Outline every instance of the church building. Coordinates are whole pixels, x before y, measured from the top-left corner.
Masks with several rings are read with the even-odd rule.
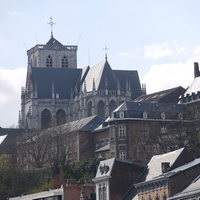
[[[64,45],[54,38],[52,31],[51,33],[51,37],[46,44],[38,44],[29,50],[27,51],[28,61],[26,83],[25,87],[22,87],[21,96],[21,110],[19,114],[19,128],[36,129],[44,129],[53,126],[95,115],[97,115],[105,119],[110,116],[111,112],[123,102],[126,101],[130,101],[143,94],[137,70],[113,70],[110,65],[107,59],[107,55],[103,61],[93,67],[77,68],[77,54],[78,46],[74,45]]]

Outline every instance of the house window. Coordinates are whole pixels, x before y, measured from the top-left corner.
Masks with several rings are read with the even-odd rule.
[[[126,160],[126,152],[124,151],[120,151],[119,154],[119,158],[123,160]]]
[[[77,142],[78,141],[74,140],[74,152],[77,152]]]
[[[115,127],[114,126],[110,126],[110,130],[109,128],[110,132],[110,136],[112,142],[113,141],[115,140]]]
[[[106,141],[106,145],[109,144],[109,139],[107,137]]]
[[[103,186],[103,200],[106,200],[106,187],[104,183]]]
[[[53,64],[52,59],[52,58],[49,54],[46,60],[46,67],[52,67],[53,66],[52,62]]]
[[[159,200],[160,199],[157,193],[154,199],[157,200]]]
[[[120,145],[118,146],[119,152],[119,158],[123,160],[126,160],[126,145]]]
[[[167,196],[165,192],[165,190],[162,196],[162,200],[167,200]]]
[[[118,127],[118,131],[119,139],[125,139],[126,137],[126,126],[124,125],[119,125]]]
[[[99,144],[100,143],[96,142],[96,151],[99,147]]]
[[[101,147],[105,146],[104,145],[104,140],[101,140]]]
[[[62,59],[62,66],[63,68],[66,67],[64,68],[68,67],[68,61],[66,56],[65,55]]]
[[[149,139],[149,125],[148,124],[144,124],[143,130],[143,134],[144,140]]]

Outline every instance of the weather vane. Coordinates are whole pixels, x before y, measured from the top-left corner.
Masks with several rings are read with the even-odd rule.
[[[105,48],[103,48],[105,51],[105,58],[107,61],[107,50],[109,50],[109,47],[108,49],[106,45],[105,44]]]
[[[51,27],[51,37],[53,37],[53,25],[56,24],[52,21],[52,17],[50,17],[50,22],[48,23]]]

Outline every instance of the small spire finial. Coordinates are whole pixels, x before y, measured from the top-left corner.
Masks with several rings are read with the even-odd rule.
[[[105,51],[105,58],[107,61],[107,50],[109,50],[109,47],[108,49],[106,45],[105,44],[105,48],[103,48]]]
[[[50,17],[50,22],[48,23],[51,27],[51,37],[53,37],[53,25],[56,24],[52,21],[52,17]]]

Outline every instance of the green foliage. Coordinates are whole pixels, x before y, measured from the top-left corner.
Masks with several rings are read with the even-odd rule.
[[[99,165],[100,159],[94,158],[90,160],[83,163],[79,163],[72,165],[70,163],[66,164],[63,168],[63,172],[65,175],[65,179],[70,179],[81,180],[87,183],[91,181],[91,179],[95,177],[98,165]]]

